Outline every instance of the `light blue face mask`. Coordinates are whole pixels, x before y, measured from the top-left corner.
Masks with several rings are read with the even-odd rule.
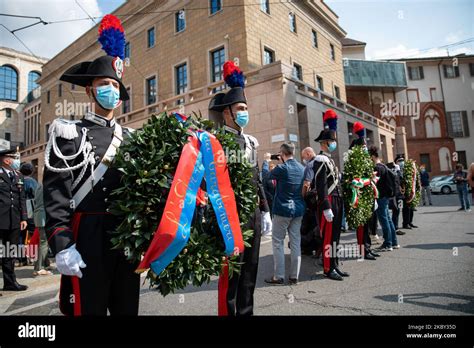
[[[337,143],[335,142],[331,142],[330,144],[329,142],[328,149],[331,153],[332,152],[337,148]]]
[[[109,84],[110,85],[96,87],[96,97],[98,104],[104,109],[111,110],[116,108],[120,103],[120,93],[119,89],[118,89],[113,86]]]
[[[249,120],[249,115],[248,111],[238,111],[236,114],[235,123],[241,127],[242,128],[243,128],[248,124]]]
[[[20,169],[20,165],[21,163],[19,159],[14,159],[11,165],[11,168],[14,170],[18,170]]]

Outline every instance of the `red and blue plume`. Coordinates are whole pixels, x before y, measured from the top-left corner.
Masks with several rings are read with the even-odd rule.
[[[365,128],[361,122],[355,122],[353,126],[353,130],[359,137],[360,138],[365,137]]]
[[[125,37],[124,30],[120,21],[118,18],[109,14],[104,16],[102,20],[98,30],[99,36],[98,40],[101,44],[104,51],[110,56],[115,57],[119,57],[124,60],[125,46]]]
[[[323,115],[323,121],[326,126],[330,129],[334,131],[337,131],[337,120],[338,116],[337,115],[332,109],[328,109]]]
[[[224,79],[227,85],[231,88],[237,87],[241,87],[244,88],[245,86],[245,78],[242,71],[237,67],[233,61],[228,61],[224,63],[223,67]]]

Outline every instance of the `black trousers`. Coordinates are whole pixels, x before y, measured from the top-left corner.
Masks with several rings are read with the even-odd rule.
[[[76,247],[87,267],[82,269],[83,278],[65,276],[61,277],[60,301],[61,312],[66,315],[107,315],[107,310],[113,315],[138,315],[140,284],[140,276],[134,272],[138,264],[133,264],[127,261],[123,251],[111,249],[110,234],[117,226],[117,218],[109,214],[84,214],[79,218],[75,216],[79,221],[75,231]]]
[[[370,234],[374,235],[376,234],[377,226],[377,217],[375,212],[373,212],[372,215],[368,221],[363,225],[363,229],[360,234],[358,230],[357,233],[357,239],[359,246],[363,245],[363,249],[365,253],[366,254],[369,250],[370,252],[371,244],[371,239]]]
[[[413,217],[414,211],[413,213],[413,208],[410,207],[408,203],[407,204],[405,200],[403,202],[402,217],[403,215],[403,227],[405,227],[413,223]]]
[[[244,253],[240,255],[240,262],[243,262],[239,275],[235,273],[229,280],[227,294],[227,314],[230,316],[253,315],[254,295],[258,270],[258,266],[261,236],[261,214],[258,208],[257,209],[249,223],[248,229],[254,230],[254,234],[249,243],[252,247],[245,247]]]
[[[10,257],[6,257],[10,252],[11,246],[19,246],[20,236],[20,229],[6,230],[0,230],[0,237],[2,241],[1,243],[3,246],[3,250],[6,254],[2,256],[2,269],[3,275],[4,287],[13,286],[16,282],[16,277],[14,271],[14,266],[15,258]]]
[[[301,250],[302,254],[308,255],[312,255],[312,253],[322,247],[322,240],[320,236],[319,226],[318,225],[316,208],[312,207],[310,208],[307,206],[304,214],[302,219],[301,230],[300,228],[301,236]]]
[[[323,244],[323,267],[326,274],[338,266],[337,248],[339,244],[341,231],[343,202],[342,198],[338,194],[334,194],[329,197],[331,204],[331,208],[334,215],[332,222],[328,223],[325,218],[323,212],[319,206],[318,213],[319,220],[318,222],[322,232]],[[331,225],[331,228],[326,227]]]

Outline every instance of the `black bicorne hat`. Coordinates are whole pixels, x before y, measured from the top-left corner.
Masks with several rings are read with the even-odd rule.
[[[353,148],[354,146],[363,145],[367,145],[366,142],[365,137],[359,137],[361,138],[354,139],[351,143],[349,149]]]
[[[330,129],[325,129],[321,131],[319,135],[314,141],[319,142],[333,140],[331,141],[335,141],[337,140],[335,131]]]
[[[123,62],[119,57],[103,56],[91,62],[84,62],[76,64],[67,70],[60,78],[60,80],[84,87],[91,85],[93,80],[96,78],[111,78],[117,81],[120,86],[120,100],[128,100],[129,98],[128,92],[122,82],[123,66]]]

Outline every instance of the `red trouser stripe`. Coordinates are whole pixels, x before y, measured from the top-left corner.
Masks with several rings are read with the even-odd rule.
[[[362,256],[364,256],[365,249],[364,240],[364,226],[362,225],[357,227],[357,240],[359,248],[359,252],[360,251]]]
[[[320,230],[323,238],[323,262],[324,272],[327,273],[330,271],[330,255],[327,254],[335,252],[337,250],[330,250],[331,246],[332,236],[333,230],[332,232],[333,226],[332,221],[328,222],[325,217],[323,212],[321,212],[321,228]],[[329,196],[328,199],[331,205],[332,201],[332,196]]]
[[[80,281],[78,277],[76,276],[72,276],[71,278],[74,297],[74,316],[81,316],[81,308],[80,287]],[[74,214],[72,221],[72,228],[74,240],[77,242],[77,238],[80,222],[82,215],[83,214],[79,212]]]
[[[222,270],[219,277],[218,286],[218,316],[228,316],[227,300],[227,296],[229,281],[228,263],[227,258],[225,262],[222,266]]]

